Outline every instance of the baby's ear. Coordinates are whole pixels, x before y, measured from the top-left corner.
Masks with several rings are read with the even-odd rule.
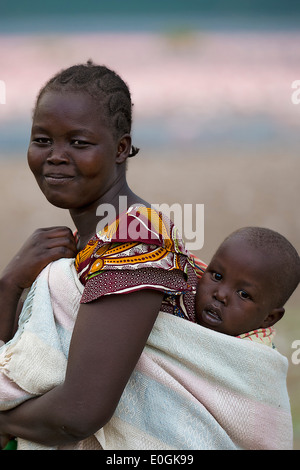
[[[285,309],[283,308],[274,308],[265,319],[262,325],[262,328],[267,328],[272,326],[280,320],[283,316],[285,312]]]

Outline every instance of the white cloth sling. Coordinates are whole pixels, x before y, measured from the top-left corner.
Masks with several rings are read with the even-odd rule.
[[[221,334],[166,313],[160,313],[138,363],[125,389],[112,419],[93,436],[73,446],[61,447],[57,449],[153,450],[180,449],[291,449],[293,439],[290,407],[286,384],[288,361],[277,351],[267,346]],[[49,264],[39,276],[28,294],[20,319],[19,328],[14,338],[0,348],[0,410],[10,409],[30,398],[41,395],[64,381],[69,346],[83,288],[78,279],[73,260],[63,259]],[[18,449],[25,450],[49,448],[38,444],[18,439]]]

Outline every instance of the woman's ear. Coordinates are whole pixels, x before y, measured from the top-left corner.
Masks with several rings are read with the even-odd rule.
[[[119,139],[117,148],[116,163],[120,164],[125,162],[129,155],[130,154],[132,141],[131,137],[129,134],[125,134]]]
[[[274,308],[265,319],[262,324],[261,328],[267,328],[274,325],[276,323],[282,318],[285,312],[285,309],[283,308]]]

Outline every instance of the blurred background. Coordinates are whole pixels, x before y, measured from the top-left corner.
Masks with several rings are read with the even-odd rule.
[[[207,263],[222,239],[235,229],[247,225],[261,225],[282,232],[300,252],[299,184],[300,112],[300,92],[292,101],[292,83],[300,78],[300,3],[296,0],[244,0],[194,0],[172,0],[144,2],[130,0],[88,1],[29,0],[25,2],[15,0],[1,5],[0,32],[0,178],[1,253],[0,264],[1,270],[27,237],[38,227],[63,224],[74,228],[68,214],[49,205],[40,193],[27,167],[26,155],[31,123],[31,114],[37,93],[50,76],[63,68],[89,59],[115,69],[130,86],[134,107],[133,143],[141,149],[139,154],[128,163],[128,178],[133,190],[153,204],[204,204],[204,246],[196,254]],[[294,421],[295,449],[300,449],[300,365],[292,363],[292,342],[300,339],[300,288],[288,303],[284,319],[278,324],[276,342],[278,348],[289,360],[288,384]],[[190,220],[195,231],[195,220]]]

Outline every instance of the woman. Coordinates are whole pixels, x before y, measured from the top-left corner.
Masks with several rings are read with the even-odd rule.
[[[71,67],[53,77],[40,92],[34,112],[28,156],[28,162],[40,188],[49,202],[55,206],[69,210],[77,230],[75,237],[67,227],[54,227],[38,230],[33,234],[6,268],[0,280],[1,308],[0,339],[7,343],[13,336],[23,290],[30,287],[41,271],[51,262],[63,258],[75,258],[78,276],[85,287],[71,341],[67,369],[64,382],[38,398],[34,398],[8,411],[0,412],[0,435],[15,436],[49,446],[61,446],[80,441],[92,435],[109,421],[143,349],[160,310],[195,321],[193,310],[193,288],[196,278],[184,247],[170,223],[150,209],[150,205],[132,192],[126,182],[126,160],[138,152],[131,143],[131,100],[128,87],[118,75],[107,68],[90,63]],[[100,208],[107,204],[114,209],[117,222],[96,215]],[[120,214],[120,197],[126,203],[125,212]],[[104,229],[95,235],[97,225],[103,221]],[[179,295],[185,302],[178,302]]]

